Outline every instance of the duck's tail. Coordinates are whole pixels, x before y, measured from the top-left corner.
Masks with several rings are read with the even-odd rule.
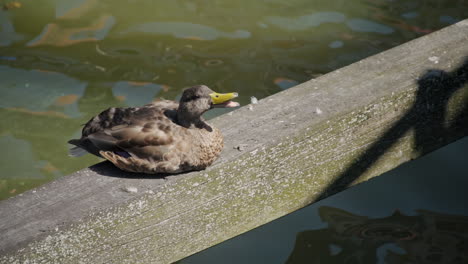
[[[70,149],[69,150],[69,156],[72,157],[80,157],[88,153],[87,151],[79,147],[74,147]]]
[[[73,139],[67,142],[70,144],[76,145],[70,149],[69,150],[69,156],[72,157],[80,157],[88,153],[86,150],[78,146],[79,140],[75,139]]]

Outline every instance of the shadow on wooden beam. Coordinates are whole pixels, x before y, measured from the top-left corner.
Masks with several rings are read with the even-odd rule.
[[[460,131],[460,136],[466,135],[468,130],[468,97],[461,98],[466,101],[462,108],[449,111],[449,103],[454,94],[462,88],[468,83],[468,57],[455,71],[448,72],[438,69],[430,69],[417,80],[418,87],[415,102],[405,115],[383,134],[381,138],[373,144],[360,156],[331,184],[325,189],[318,199],[323,199],[348,187],[376,162],[385,153],[402,137],[412,129],[414,130],[414,149],[420,153],[417,156],[423,155],[441,147],[455,140],[450,133],[454,131]]]

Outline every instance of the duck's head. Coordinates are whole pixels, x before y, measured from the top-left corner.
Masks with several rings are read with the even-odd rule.
[[[179,102],[178,117],[179,122],[181,122],[183,126],[190,126],[190,124],[194,124],[200,120],[201,115],[207,111],[213,108],[230,108],[239,106],[239,103],[230,100],[237,97],[239,95],[236,93],[217,93],[212,90],[208,87],[204,85],[198,85],[185,89]]]

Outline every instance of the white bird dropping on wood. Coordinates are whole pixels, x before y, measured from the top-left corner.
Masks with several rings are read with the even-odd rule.
[[[428,60],[436,64],[440,63],[439,62],[439,57],[435,56],[432,56],[428,58]]]
[[[254,104],[258,104],[258,99],[256,97],[252,96],[251,96],[250,100],[251,98],[251,103]]]
[[[132,186],[130,186],[122,188],[123,191],[130,193],[137,193],[138,191],[138,189],[137,188]]]
[[[322,110],[317,107],[316,108],[315,112],[320,115],[321,113],[322,115]]]

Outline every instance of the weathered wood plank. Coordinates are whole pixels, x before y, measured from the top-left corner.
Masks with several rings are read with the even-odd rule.
[[[215,119],[212,123],[222,129],[227,143],[221,160],[206,171],[170,176],[166,180],[135,174],[124,173],[105,163],[80,171],[22,195],[0,203],[0,238],[0,263],[170,263],[275,219],[313,202],[389,170],[468,134],[468,49],[468,19],[455,25],[369,58],[262,100],[250,110],[245,107]],[[127,192],[130,186],[138,188],[138,192]],[[244,151],[234,149],[242,144]]]

